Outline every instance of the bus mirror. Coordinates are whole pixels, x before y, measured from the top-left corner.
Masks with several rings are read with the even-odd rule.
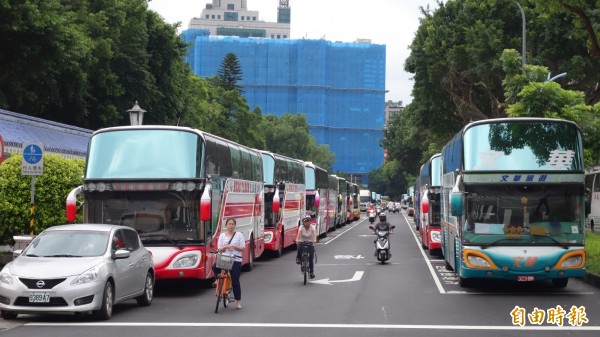
[[[453,216],[460,217],[462,216],[463,206],[463,193],[457,192],[452,192],[450,198],[450,203],[451,215]]]
[[[421,202],[421,213],[428,213],[429,209],[429,200],[427,196],[427,194],[425,194],[422,199]]]
[[[203,221],[209,221],[211,217],[211,199],[210,192],[211,188],[210,187],[211,185],[207,183],[206,185],[200,201],[200,220]]]
[[[316,191],[315,198],[315,207],[318,208],[319,208],[320,204],[320,196],[318,191]]]
[[[272,206],[272,212],[274,213],[278,213],[280,208],[280,205],[279,190],[277,186],[273,199]]]
[[[66,221],[70,223],[74,222],[76,221],[77,205],[77,195],[79,195],[83,189],[83,186],[79,186],[71,191],[68,196],[66,202]]]

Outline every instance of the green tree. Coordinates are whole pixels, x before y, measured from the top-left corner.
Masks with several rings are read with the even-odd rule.
[[[241,93],[243,92],[242,88],[237,84],[243,79],[241,67],[238,59],[236,55],[232,53],[227,53],[221,63],[221,66],[217,73],[220,85],[222,87],[226,90],[237,90]]]
[[[14,235],[34,233],[36,235],[48,227],[65,223],[65,201],[69,192],[82,183],[81,177],[83,177],[84,161],[77,159],[66,159],[57,155],[48,154],[43,157],[44,165],[44,174],[35,178],[35,199],[34,228],[30,227],[31,178],[21,174],[22,155],[13,155],[0,165],[0,210],[0,244],[10,244]]]
[[[261,129],[265,136],[266,148],[269,151],[284,155],[289,157],[312,162],[316,165],[332,173],[332,166],[335,162],[335,155],[330,152],[328,145],[322,145],[318,146],[315,139],[309,134],[309,127],[306,118],[303,114],[293,114],[287,113],[280,117],[273,115],[264,115]]]

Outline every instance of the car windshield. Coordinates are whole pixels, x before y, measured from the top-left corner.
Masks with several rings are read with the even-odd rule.
[[[37,236],[22,254],[23,256],[38,257],[90,257],[103,255],[106,251],[108,246],[109,232],[91,231],[48,231]]]
[[[467,220],[464,225],[463,230],[464,234],[463,239],[466,244],[479,244],[483,246],[532,245],[554,245],[583,244],[584,208],[582,202],[583,192],[581,186],[568,184],[554,185],[532,185],[478,186],[470,186],[466,195],[467,205]]]

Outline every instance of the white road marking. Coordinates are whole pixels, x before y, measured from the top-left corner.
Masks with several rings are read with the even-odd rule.
[[[528,330],[535,331],[600,331],[600,326],[512,326],[487,326],[465,325],[419,325],[397,324],[312,324],[290,323],[188,323],[171,323],[167,322],[163,323],[151,322],[116,322],[112,323],[106,322],[68,323],[35,323],[24,324],[24,326],[44,326],[48,327],[55,326],[71,326],[84,327],[89,326],[116,327],[224,327],[267,328],[321,328],[344,329],[417,329],[440,330],[500,330],[507,331],[511,330],[518,331]]]
[[[441,283],[431,263],[427,257],[426,256],[423,249],[419,249],[420,252],[428,267],[436,285],[438,289],[438,290],[441,294],[445,294],[446,292]],[[405,214],[406,213],[402,213],[415,240],[418,246],[420,247],[420,242],[412,228]]]
[[[351,279],[339,280],[331,280],[328,278],[318,280],[310,281],[309,280],[310,283],[328,285],[332,285],[335,283],[344,283],[358,281],[363,277],[364,271],[356,271],[352,278]]]

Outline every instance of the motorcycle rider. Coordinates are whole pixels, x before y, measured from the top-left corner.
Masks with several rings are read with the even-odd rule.
[[[374,226],[373,230],[373,234],[377,234],[375,233],[379,230],[384,231],[388,231],[391,233],[392,226],[391,225],[388,221],[387,223],[386,214],[382,212],[381,214],[380,212],[379,219],[380,221]]]
[[[376,214],[376,210],[373,204],[371,203],[367,211],[367,215],[369,218],[370,223],[373,223],[375,220]]]

